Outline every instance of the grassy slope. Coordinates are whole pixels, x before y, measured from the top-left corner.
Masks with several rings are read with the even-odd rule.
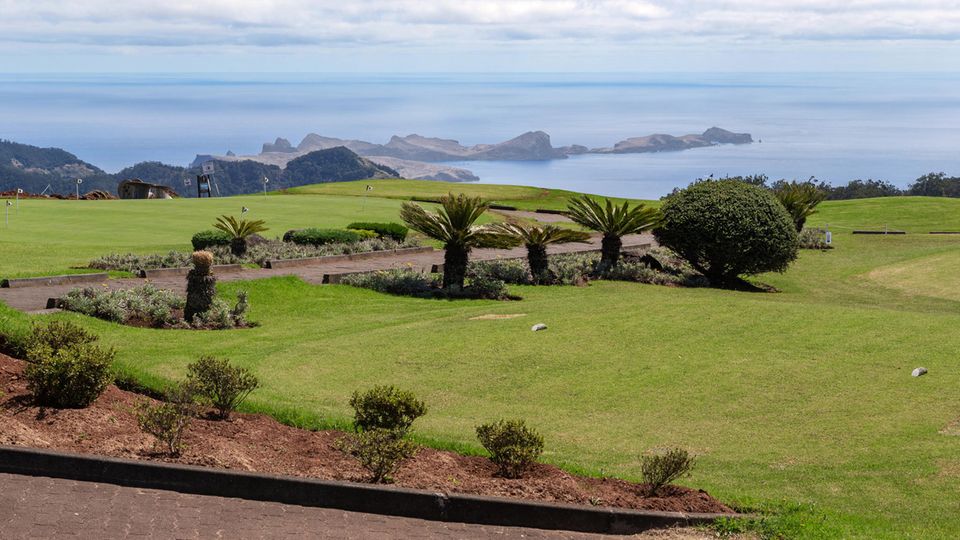
[[[452,184],[442,182],[415,180],[378,180],[374,181],[342,182],[318,184],[290,189],[288,193],[352,196],[382,197],[408,200],[412,198],[437,198],[450,192],[482,197],[495,203],[512,206],[525,210],[548,209],[565,209],[569,198],[580,194],[570,191],[522,186],[463,183]],[[368,184],[374,189],[368,193],[365,189]],[[628,199],[614,198],[614,201],[621,202]],[[659,205],[658,201],[652,203]]]
[[[586,470],[636,478],[639,453],[653,446],[677,443],[702,454],[696,473],[685,482],[732,501],[804,503],[801,535],[876,538],[948,538],[960,535],[955,494],[960,486],[960,438],[937,433],[960,414],[960,376],[955,355],[960,345],[960,304],[954,296],[960,277],[940,266],[957,260],[960,238],[919,235],[863,238],[839,231],[887,221],[911,231],[960,228],[960,200],[893,199],[826,204],[810,224],[830,223],[837,233],[833,252],[806,252],[788,273],[762,278],[784,290],[780,295],[679,289],[620,283],[596,283],[588,288],[514,288],[525,299],[520,302],[446,302],[397,298],[339,286],[311,287],[290,277],[221,287],[228,297],[239,287],[250,290],[252,318],[264,324],[256,329],[214,333],[133,329],[72,315],[119,347],[122,368],[154,383],[182,375],[185,365],[200,353],[224,354],[256,370],[266,384],[252,396],[251,407],[311,426],[344,422],[350,391],[380,382],[412,388],[428,402],[431,412],[417,425],[420,436],[443,444],[476,448],[471,428],[479,422],[502,417],[525,417],[545,432],[551,461]],[[944,280],[936,289],[897,285],[869,273],[903,266]],[[486,313],[526,313],[516,320],[474,321],[469,318]],[[914,380],[908,372],[919,364],[931,369],[930,375]],[[531,334],[529,326],[546,321],[549,331]]]

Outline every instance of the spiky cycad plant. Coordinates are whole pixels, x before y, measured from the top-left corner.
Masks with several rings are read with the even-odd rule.
[[[578,242],[589,242],[590,235],[586,232],[562,228],[555,225],[538,226],[509,223],[498,223],[490,227],[491,232],[513,239],[526,247],[528,261],[533,279],[538,283],[549,278],[548,260],[546,251],[548,245]]]
[[[640,233],[654,228],[659,222],[661,218],[659,210],[646,206],[641,203],[631,206],[628,201],[617,207],[609,198],[602,204],[589,196],[583,195],[569,200],[567,215],[575,222],[589,229],[602,233],[601,258],[597,271],[605,271],[618,263],[622,246],[622,236]]]
[[[784,183],[774,190],[774,194],[791,216],[797,232],[801,232],[808,217],[816,212],[816,208],[826,197],[826,193],[810,182],[795,182]]]
[[[265,222],[262,220],[253,220],[239,219],[233,216],[225,216],[219,216],[213,226],[217,229],[225,232],[232,236],[230,244],[231,252],[238,257],[242,257],[247,252],[247,237],[257,233],[263,232],[269,230],[264,226]]]
[[[446,289],[462,290],[470,251],[474,248],[503,246],[503,239],[491,233],[488,227],[474,225],[476,221],[489,207],[480,197],[471,197],[461,194],[455,196],[451,193],[439,199],[441,207],[432,213],[417,204],[407,202],[402,205],[400,216],[407,226],[443,243],[445,252],[442,286]]]

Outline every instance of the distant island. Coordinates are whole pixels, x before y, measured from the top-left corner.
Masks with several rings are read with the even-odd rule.
[[[540,161],[566,158],[572,155],[587,154],[614,154],[677,151],[723,144],[748,144],[754,141],[749,133],[736,133],[713,126],[702,133],[677,136],[658,134],[629,138],[617,143],[612,147],[590,148],[580,145],[553,147],[549,134],[542,131],[527,132],[505,142],[464,146],[456,140],[430,137],[413,134],[402,137],[395,135],[384,145],[361,140],[336,138],[310,133],[295,147],[287,139],[278,137],[274,142],[264,143],[260,154],[239,156],[228,153],[224,155],[198,155],[191,166],[198,166],[206,160],[239,161],[248,160],[283,167],[290,161],[311,152],[338,147],[344,147],[378,164],[394,169],[405,178],[450,181],[478,181],[478,177],[466,169],[444,165],[441,162],[482,161]]]
[[[701,134],[676,136],[660,134],[625,139],[608,148],[589,148],[579,145],[554,147],[548,134],[542,131],[531,131],[504,142],[463,146],[457,140],[427,137],[415,134],[393,137],[385,144],[308,134],[296,147],[283,137],[264,144],[259,154],[240,156],[228,151],[225,155],[197,155],[191,164],[185,167],[155,162],[141,162],[112,175],[60,148],[42,148],[0,139],[0,191],[23,189],[29,192],[71,194],[75,192],[77,178],[83,180],[81,193],[97,190],[115,194],[120,181],[135,179],[170,187],[183,195],[194,196],[193,180],[206,162],[214,161],[217,187],[220,195],[252,193],[262,190],[265,177],[273,190],[313,183],[345,181],[372,178],[401,178],[461,182],[478,181],[478,177],[467,169],[451,166],[444,162],[485,161],[537,161],[562,159],[581,154],[614,154],[677,151],[723,144],[748,144],[752,142],[751,134],[731,132],[714,126]]]

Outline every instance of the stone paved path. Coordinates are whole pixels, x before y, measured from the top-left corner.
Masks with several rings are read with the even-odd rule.
[[[355,261],[345,261],[282,269],[245,269],[239,272],[218,274],[218,278],[223,281],[254,279],[285,275],[297,275],[309,283],[320,284],[324,274],[335,273],[369,271],[408,266],[429,271],[431,266],[443,262],[443,252],[438,250],[430,253],[409,254]],[[78,285],[47,286],[14,288],[0,288],[0,301],[15,309],[29,312],[43,310],[49,298],[61,296]],[[473,252],[470,257],[475,260],[522,257],[526,255],[525,249],[521,247],[512,249],[480,249]],[[589,243],[579,243],[550,246],[548,252],[552,254],[594,250],[600,248],[600,236],[594,235]],[[150,280],[158,287],[181,291],[185,289],[185,277],[179,276]],[[651,234],[624,236],[624,250],[656,243]],[[143,284],[145,280],[137,278],[107,280],[104,285],[115,289],[136,287]]]
[[[436,522],[308,507],[225,498],[40,477],[0,474],[0,537],[5,540],[37,538],[119,539],[126,538],[161,539],[225,538],[238,539],[258,538],[271,539],[350,538],[355,539],[473,538],[597,539],[605,536],[570,532]],[[690,530],[652,532],[639,537],[677,540],[711,538],[705,534]]]

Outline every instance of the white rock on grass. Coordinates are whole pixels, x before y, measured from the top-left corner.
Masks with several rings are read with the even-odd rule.
[[[922,367],[918,367],[913,370],[911,374],[914,377],[919,377],[923,375],[927,374],[928,370],[926,368]]]
[[[535,332],[537,331],[546,330],[548,326],[542,323],[534,324],[531,328],[531,330]]]

